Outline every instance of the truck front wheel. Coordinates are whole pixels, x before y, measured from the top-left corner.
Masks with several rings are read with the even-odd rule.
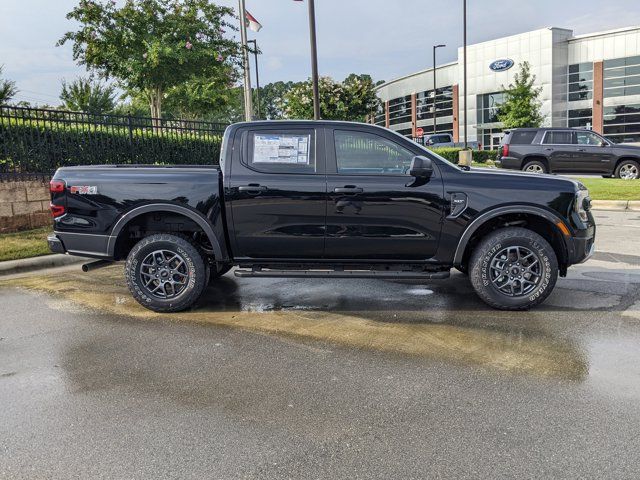
[[[505,310],[526,310],[544,301],[554,288],[558,275],[558,264],[556,255],[550,244],[542,237],[533,231],[523,228],[510,227],[497,230],[482,239],[473,252],[469,264],[471,282],[476,292],[484,302],[495,308]]]
[[[158,312],[174,312],[184,310],[191,306],[201,295],[209,280],[209,269],[201,251],[185,237],[169,234],[155,234],[144,238],[137,243],[130,252],[127,258],[125,268],[125,276],[129,290],[133,296],[140,304],[149,309]]]

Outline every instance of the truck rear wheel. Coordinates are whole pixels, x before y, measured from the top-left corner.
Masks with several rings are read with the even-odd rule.
[[[483,301],[494,308],[505,310],[526,310],[544,301],[554,288],[558,275],[558,264],[555,252],[549,243],[542,237],[533,231],[523,228],[510,227],[497,230],[482,239],[473,252],[469,264],[471,282],[476,292]]]
[[[209,271],[208,266],[200,250],[187,239],[181,236],[169,234],[155,234],[144,238],[137,243],[130,252],[127,258],[125,268],[125,276],[129,290],[133,296],[140,304],[149,309],[158,312],[175,312],[187,309],[201,296],[209,280]]]

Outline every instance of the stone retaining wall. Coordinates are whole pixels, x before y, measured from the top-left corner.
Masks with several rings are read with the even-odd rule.
[[[0,182],[0,233],[4,233],[36,228],[49,225],[52,221],[49,209],[50,194],[48,182],[36,181],[12,181],[10,182]]]

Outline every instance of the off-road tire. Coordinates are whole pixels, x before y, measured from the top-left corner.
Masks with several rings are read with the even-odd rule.
[[[533,160],[525,163],[521,170],[526,172],[531,168],[537,168],[539,171],[532,173],[549,173],[547,168],[545,164],[542,162],[537,160]]]
[[[556,255],[550,244],[542,237],[536,233],[525,228],[509,227],[494,231],[481,240],[472,253],[469,264],[469,276],[473,287],[480,298],[491,307],[503,310],[526,310],[544,301],[552,291],[555,286],[558,275],[558,264]],[[499,253],[507,247],[517,247],[528,249],[536,255],[541,264],[540,280],[533,290],[522,296],[510,296],[501,292],[491,280],[491,262]]]
[[[125,266],[125,277],[129,290],[136,301],[146,308],[158,312],[177,312],[187,309],[196,302],[203,292],[209,282],[209,268],[203,253],[188,238],[178,235],[162,233],[148,236],[139,241],[132,249],[127,258]],[[144,259],[151,253],[159,249],[176,253],[184,259],[188,275],[188,279],[184,288],[179,294],[171,298],[159,298],[151,294],[142,282],[140,271]]]
[[[623,169],[630,169],[635,172],[635,177],[629,177],[626,179],[634,179],[636,180],[640,178],[640,165],[637,161],[633,160],[622,160],[617,166],[615,170],[615,175],[614,173],[615,178],[623,178],[622,173]]]
[[[230,271],[233,267],[233,265],[225,265],[220,268],[217,272],[213,265],[210,274],[210,280],[212,281],[219,278],[223,276]]]

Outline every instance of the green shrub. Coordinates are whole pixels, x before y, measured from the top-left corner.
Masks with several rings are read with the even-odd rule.
[[[459,152],[464,149],[457,147],[440,147],[438,148],[429,148],[435,153],[453,163],[457,164],[459,159]],[[487,163],[487,161],[496,159],[497,151],[493,150],[472,150],[472,160],[476,163]]]
[[[154,131],[150,128],[127,128],[122,126],[93,124],[67,124],[56,122],[11,120],[1,119],[0,124],[0,172],[39,173],[50,173],[61,166],[108,164],[193,164],[211,165],[219,162],[221,134],[213,132],[197,132],[179,128]]]

